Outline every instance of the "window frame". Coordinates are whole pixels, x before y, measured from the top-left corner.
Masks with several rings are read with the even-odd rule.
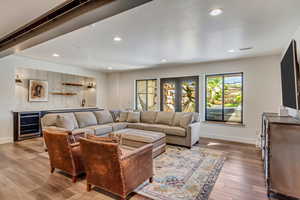
[[[205,90],[205,97],[204,95],[205,101],[205,121],[210,122],[219,122],[228,123],[239,124],[243,124],[244,122],[244,73],[242,72],[236,72],[232,73],[227,73],[215,74],[211,74],[205,75],[205,86],[204,84]],[[241,121],[239,122],[228,121],[224,120],[224,81],[224,77],[228,75],[239,75],[237,74],[241,75],[241,84],[242,82],[241,89]],[[212,120],[207,118],[207,113],[208,115],[207,108],[207,81],[209,77],[213,77],[216,76],[221,76],[222,78],[222,116],[222,120]]]
[[[181,103],[182,97],[181,83],[186,80],[192,80],[196,82],[196,86],[195,91],[196,91],[195,102],[196,106],[195,104],[196,109],[195,112],[199,112],[199,98],[200,94],[199,83],[199,76],[185,76],[183,77],[160,78],[160,111],[163,111],[164,105],[163,97],[164,99],[163,92],[163,84],[168,81],[174,81],[176,89],[175,88],[176,93],[175,98],[175,112],[182,112],[182,107]]]
[[[146,111],[148,111],[148,93],[149,95],[148,88],[148,81],[156,81],[156,94],[157,96],[158,86],[158,79],[152,78],[154,79],[141,79],[135,80],[135,109],[138,110],[138,94],[145,94],[146,96],[146,109],[147,107]],[[146,93],[138,93],[138,89],[137,87],[138,81],[146,81]],[[159,103],[157,102],[156,102],[157,104]]]

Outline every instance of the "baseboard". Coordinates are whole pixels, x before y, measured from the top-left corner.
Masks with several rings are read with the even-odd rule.
[[[13,143],[13,139],[9,137],[7,138],[0,138],[0,144]]]
[[[217,139],[229,141],[243,143],[250,144],[254,144],[255,146],[256,142],[256,139],[254,138],[250,138],[238,137],[228,136],[212,134],[207,134],[205,135],[200,135],[200,137],[215,139]]]

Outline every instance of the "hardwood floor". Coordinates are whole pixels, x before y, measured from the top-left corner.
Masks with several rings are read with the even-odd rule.
[[[0,200],[59,200],[63,199],[74,200],[98,200],[115,199],[117,198],[95,188],[90,192],[86,192],[86,186],[83,177],[75,184],[73,184],[71,178],[61,172],[57,172],[50,174],[48,159],[43,155],[43,145],[41,137],[13,144],[8,144],[0,145]],[[263,165],[259,153],[253,145],[249,145],[201,138],[199,145],[206,148],[216,149],[227,152],[227,159],[212,192],[210,196],[210,200],[262,200],[267,199],[263,176]],[[139,200],[148,199],[138,195],[134,195],[130,200]]]

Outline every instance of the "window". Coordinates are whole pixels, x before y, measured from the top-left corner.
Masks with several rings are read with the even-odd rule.
[[[198,112],[199,104],[199,78],[197,77],[181,77],[177,78],[169,78],[161,79],[161,110],[163,111],[172,112],[176,111],[177,112],[183,111],[181,112]]]
[[[205,119],[208,121],[234,122],[239,123],[243,123],[243,73],[236,73],[232,74],[224,74],[212,75],[206,76],[206,104],[205,108],[206,110],[205,115]]]
[[[243,73],[234,73],[232,74],[226,74],[210,75],[206,76],[206,115],[205,117],[207,121],[213,121],[230,122],[243,123]]]
[[[137,110],[146,111],[152,111],[157,110],[157,81],[156,79],[153,79],[149,80],[137,80],[136,83],[136,108]]]

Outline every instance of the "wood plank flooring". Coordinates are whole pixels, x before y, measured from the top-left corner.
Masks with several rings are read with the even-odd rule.
[[[82,178],[74,185],[71,179],[66,175],[58,171],[50,175],[48,159],[41,154],[43,150],[42,138],[37,138],[12,144],[8,144],[0,145],[0,200],[60,200],[64,199],[71,200],[109,200],[117,198],[97,189],[90,192],[86,192],[85,180]],[[212,192],[210,196],[210,200],[263,200],[267,199],[263,176],[263,164],[260,158],[259,151],[252,145],[248,145],[217,140],[207,139],[201,138],[199,145],[206,148],[216,149],[227,152],[227,159]],[[129,199],[134,200],[143,200],[148,199],[138,195],[134,195]]]

